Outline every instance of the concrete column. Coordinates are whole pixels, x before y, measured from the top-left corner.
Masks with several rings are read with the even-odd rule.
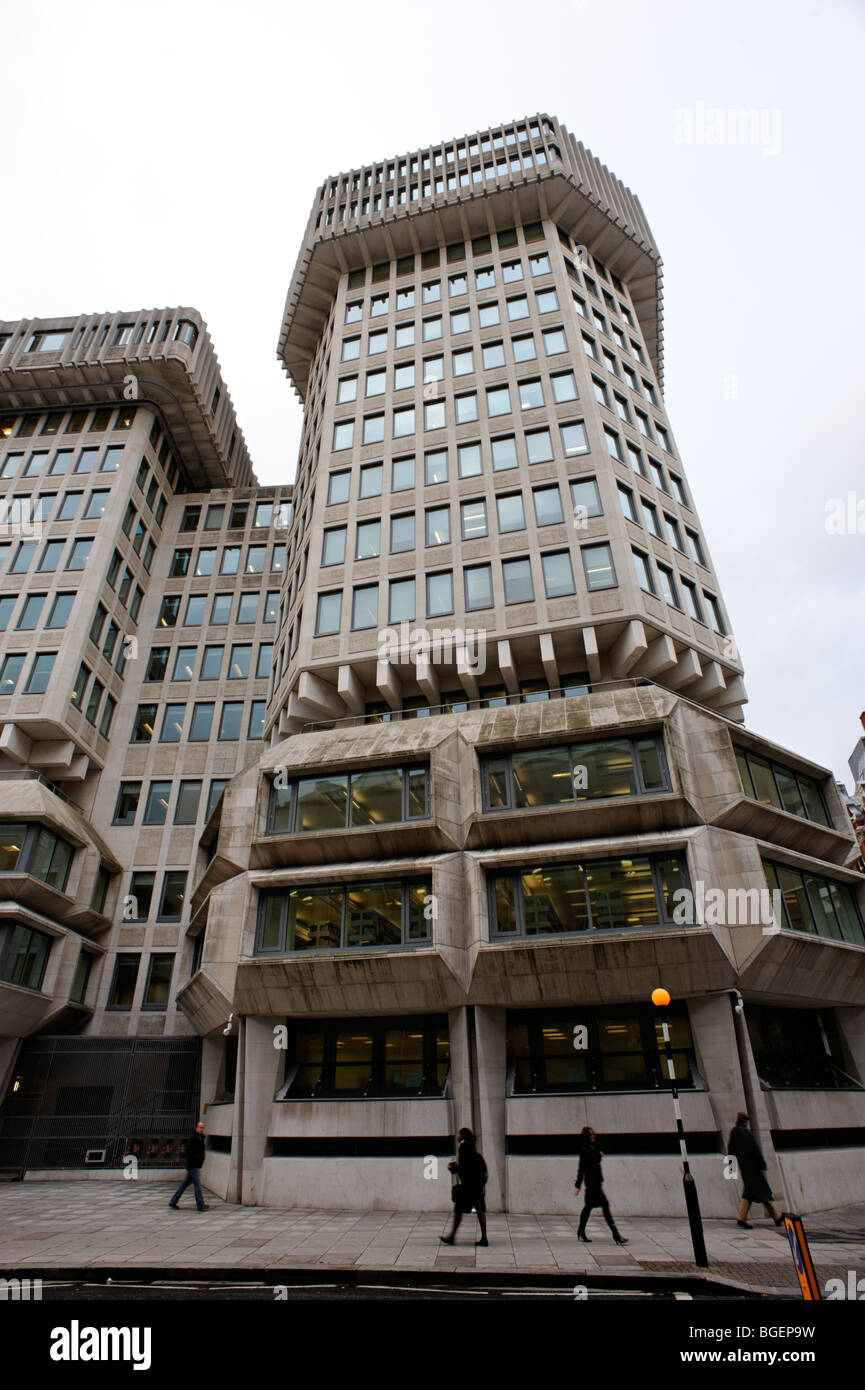
[[[454,1138],[454,1155],[456,1152],[456,1135],[459,1129],[464,1126],[475,1129],[475,1119],[473,1111],[472,1081],[467,1008],[463,1006],[449,1011],[448,1017],[449,1027],[451,1102],[451,1127]]]
[[[789,1205],[782,1166],[775,1151],[770,1132],[775,1116],[770,1092],[763,1092],[755,1065],[745,1012],[734,1016],[745,1094],[745,1105],[739,1108],[746,1109],[750,1117],[750,1128],[762,1150],[767,1166],[766,1179],[778,1200],[777,1205]],[[730,1120],[731,1127],[736,1118],[733,1113]]]
[[[721,994],[687,1000],[699,1071],[709,1088],[709,1100],[724,1152],[728,1136],[739,1110],[748,1109],[752,1116],[756,1133],[756,1118],[751,1110],[741,1069],[734,1018],[729,995]],[[740,1185],[724,1177],[723,1161],[720,1154],[717,1161],[717,1192],[726,1191],[730,1213],[737,1211],[741,1196]],[[718,1194],[713,1192],[713,1204]]]
[[[274,1046],[274,1028],[285,1020],[274,1018],[248,1018],[244,1020],[244,1036],[239,1047],[234,1140],[228,1192],[228,1201],[242,1200],[244,1205],[261,1205],[263,1192],[262,1170],[270,1124],[271,1109],[276,1092],[282,1083],[285,1063],[285,1051]]]
[[[507,1210],[506,1097],[507,1058],[506,1051],[506,1009],[475,1006],[478,1140],[489,1170],[487,1205],[490,1210]]]

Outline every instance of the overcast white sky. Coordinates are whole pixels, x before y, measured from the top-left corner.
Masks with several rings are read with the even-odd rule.
[[[865,27],[864,0],[548,0],[544,5],[513,3],[280,3],[210,0],[0,0],[0,49],[4,56],[4,206],[0,222],[0,319],[192,304],[206,318],[261,483],[279,483],[294,477],[301,410],[274,356],[284,298],[315,189],[328,174],[540,110],[554,114],[639,195],[665,262],[666,396],[674,431],[714,559],[746,670],[748,726],[850,778],[846,765],[865,705],[864,534],[827,535],[826,500],[865,492],[862,446],[862,98]],[[763,143],[682,143],[685,111],[697,122],[702,110],[745,108],[764,113]]]

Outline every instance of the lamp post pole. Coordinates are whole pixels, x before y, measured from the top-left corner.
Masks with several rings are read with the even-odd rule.
[[[696,1184],[689,1165],[688,1154],[676,1080],[675,1066],[671,1046],[670,1032],[666,1012],[661,1013],[661,1024],[664,1041],[667,1067],[675,1113],[678,1138],[683,1165],[683,1186],[695,1261],[697,1267],[708,1268],[708,1263]],[[670,1001],[670,995],[666,990],[658,989],[653,992],[652,1003],[665,1010]]]

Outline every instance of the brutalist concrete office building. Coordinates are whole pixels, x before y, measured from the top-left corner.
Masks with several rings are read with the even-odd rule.
[[[779,1197],[804,1210],[865,1199],[865,931],[849,821],[829,771],[745,728],[743,675],[731,624],[663,402],[661,261],[638,199],[552,117],[539,116],[331,177],[318,190],[288,293],[278,353],[306,412],[294,487],[259,488],[203,320],[191,309],[0,324],[4,536],[0,542],[0,863],[0,1167],[24,1172],[116,1175],[130,1152],[147,1175],[177,1167],[188,1126],[206,1107],[208,1184],[222,1196],[252,1204],[447,1209],[454,1129],[471,1124],[490,1166],[489,1206],[529,1212],[571,1208],[576,1133],[588,1122],[601,1134],[618,1211],[681,1212],[681,1169],[651,990],[665,985],[684,1119],[705,1214],[732,1215],[738,1197],[721,1160],[735,1111],[749,1108]]]

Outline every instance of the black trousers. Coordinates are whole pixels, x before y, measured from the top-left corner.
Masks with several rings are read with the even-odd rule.
[[[584,1204],[579,1221],[579,1232],[584,1234],[590,1213],[596,1207],[601,1209],[608,1225],[612,1232],[616,1230],[615,1224],[611,1214],[608,1202],[602,1186],[593,1187],[586,1187]]]

